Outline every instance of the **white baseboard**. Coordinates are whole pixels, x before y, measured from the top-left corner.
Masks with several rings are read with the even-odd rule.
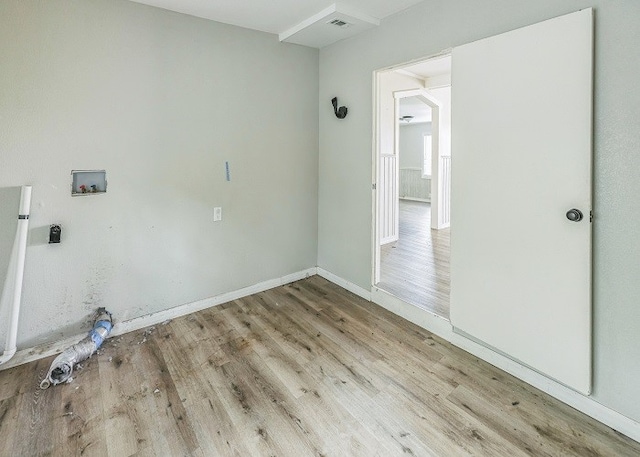
[[[250,286],[216,296],[161,311],[136,318],[123,322],[116,323],[111,333],[111,336],[116,336],[136,330],[161,323],[167,320],[172,319],[218,305],[242,298],[257,293],[261,292],[302,279],[317,274],[317,270],[315,267],[282,277],[269,280]]]
[[[314,267],[281,277],[269,280],[237,290],[194,302],[131,319],[127,321],[115,323],[109,338],[161,323],[165,321],[238,299],[312,276],[317,274],[317,268]],[[0,366],[0,371],[6,369],[36,360],[60,353],[68,347],[76,343],[86,336],[87,332],[77,335],[58,341],[44,344],[18,351],[11,360]]]
[[[317,270],[317,274],[331,282],[371,302],[371,292],[328,271],[318,267]]]
[[[449,320],[435,314],[422,309],[416,306],[410,305],[389,293],[372,285],[371,296],[371,301],[415,324],[430,331],[431,332],[446,339],[445,335],[450,331],[451,327]]]
[[[410,197],[402,196],[398,198],[401,200],[414,201],[418,202],[429,203],[431,202],[430,199],[425,199]]]
[[[371,301],[423,328],[477,357],[514,376],[570,406],[640,443],[640,423],[611,409],[592,398],[571,389],[513,360],[467,338],[455,332],[449,320],[445,319],[401,300],[373,286],[371,293]]]
[[[82,334],[72,336],[56,341],[42,344],[34,347],[18,350],[10,360],[0,366],[0,371],[54,355],[60,353],[69,347],[78,342],[87,335],[88,331]]]

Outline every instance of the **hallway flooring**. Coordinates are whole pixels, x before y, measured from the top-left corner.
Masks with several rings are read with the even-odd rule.
[[[450,229],[436,230],[430,229],[431,215],[431,207],[429,203],[400,200],[399,241],[382,246],[381,251],[381,280],[376,286],[407,302],[446,318],[449,319],[450,267]]]

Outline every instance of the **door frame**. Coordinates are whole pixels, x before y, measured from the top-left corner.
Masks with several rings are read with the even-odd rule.
[[[395,123],[395,155],[399,158],[399,138],[400,134],[399,109],[400,100],[405,98],[416,97],[431,108],[432,112],[431,136],[432,140],[432,155],[431,160],[432,166],[430,182],[431,228],[436,229],[444,228],[440,222],[441,201],[440,196],[441,192],[440,185],[441,176],[440,169],[440,158],[442,150],[442,146],[440,132],[440,123],[442,106],[440,101],[436,100],[426,89],[399,90],[393,93],[395,101],[394,113]],[[397,219],[399,219],[399,210],[398,215]],[[396,176],[396,180],[400,179]]]
[[[381,126],[380,113],[381,108],[380,97],[380,79],[382,75],[412,65],[442,58],[451,55],[453,49],[449,48],[438,53],[380,69],[374,71],[372,77],[372,98],[373,102],[372,131],[372,220],[371,224],[372,240],[371,289],[380,281],[380,233],[378,221],[379,206],[380,202],[378,188],[380,164],[380,151],[381,147],[379,130]],[[440,107],[439,103],[424,89],[411,89],[413,90],[398,91],[394,92],[395,103],[394,112],[395,123],[394,132],[395,153],[398,154],[399,144],[398,132],[399,126],[398,116],[399,98],[418,95],[428,100],[427,104],[433,103],[438,105],[438,111]],[[439,134],[438,139],[438,154],[432,154],[432,166],[431,201],[434,201],[433,186],[433,176],[440,165],[433,162],[434,158],[439,161]],[[396,94],[413,93],[396,98]]]

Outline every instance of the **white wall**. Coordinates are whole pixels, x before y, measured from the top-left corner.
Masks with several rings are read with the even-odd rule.
[[[629,0],[542,0],[535,2],[524,0],[447,1],[443,0],[426,0],[421,4],[384,21],[380,27],[322,49],[320,53],[320,117],[319,266],[367,290],[371,280],[372,74],[374,70],[434,54],[449,48],[591,6],[595,6],[595,57],[594,210],[594,399],[636,420],[640,420],[640,397],[637,393],[637,381],[640,377],[640,266],[639,209],[640,181],[637,177],[640,166],[640,133],[635,124],[640,115],[640,85],[636,82],[640,71],[640,2]],[[340,124],[332,118],[328,100],[335,95],[343,97],[350,108],[350,117]]]
[[[229,26],[121,0],[72,1],[1,0],[0,5],[0,185],[0,205],[17,205],[15,186],[33,184],[33,198],[18,346],[22,348],[86,331],[86,319],[99,306],[106,306],[118,320],[125,320],[223,293],[317,265],[318,100],[318,50],[279,42],[277,36]],[[71,169],[107,169],[108,191],[104,196],[70,197]],[[62,223],[62,244],[47,245],[47,230],[50,223]],[[0,234],[13,237],[15,214],[0,221]],[[223,222],[213,222],[213,206],[223,207]],[[231,182],[225,181],[225,160],[231,164]]]
[[[392,72],[387,72],[380,75],[379,91],[380,119],[380,127],[379,131],[380,137],[380,150],[381,154],[395,154],[395,136],[396,116],[400,116],[395,110],[396,99],[393,92],[405,90],[419,89],[424,87],[423,81],[403,74]]]
[[[444,87],[431,88],[427,89],[431,96],[440,102],[441,106],[439,131],[440,135],[440,156],[451,156],[451,86],[449,85]]]
[[[399,168],[418,168],[422,169],[424,157],[424,135],[431,133],[431,123],[420,123],[418,124],[408,124],[400,126],[400,130],[399,147],[400,151],[399,160]]]

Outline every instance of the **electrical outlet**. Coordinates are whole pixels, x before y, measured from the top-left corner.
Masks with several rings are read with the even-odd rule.
[[[220,207],[214,207],[214,221],[221,221],[222,219],[222,208]]]

